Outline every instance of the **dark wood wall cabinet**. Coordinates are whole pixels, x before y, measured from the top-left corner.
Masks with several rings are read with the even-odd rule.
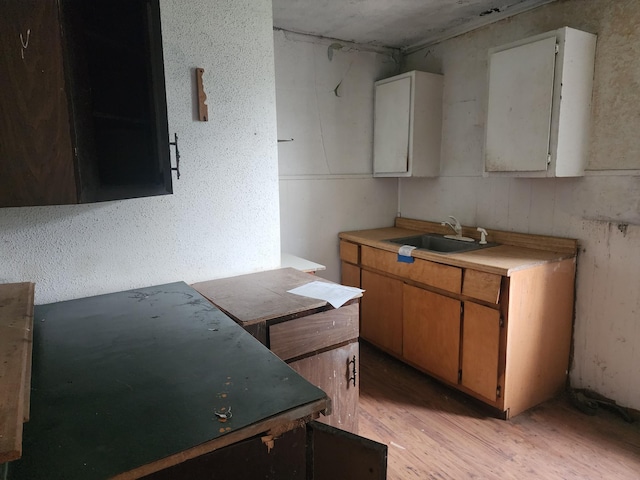
[[[159,0],[7,0],[3,5],[0,28],[0,207],[86,203],[173,193],[172,186],[159,4]]]

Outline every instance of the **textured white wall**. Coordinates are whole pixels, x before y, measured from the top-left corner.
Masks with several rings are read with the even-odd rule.
[[[279,139],[295,139],[278,145],[280,176],[318,175],[372,174],[373,104],[374,81],[394,75],[399,66],[393,57],[393,50],[381,49],[370,51],[372,47],[336,42],[311,36],[275,31],[274,35],[278,124]]]
[[[294,142],[280,143],[278,148],[280,175],[280,206],[282,251],[300,256],[325,265],[328,269],[318,274],[333,281],[339,281],[340,273],[337,236],[340,231],[391,225],[396,212],[397,198],[397,179],[372,179],[373,101],[374,81],[395,74],[398,66],[389,50],[370,51],[368,47],[343,43],[343,48],[333,50],[329,60],[328,49],[334,42],[325,39],[276,31],[274,35],[278,125],[278,137],[282,139],[294,138]]]
[[[281,223],[282,250],[327,266],[326,270],[318,272],[318,275],[336,282],[340,282],[340,270],[338,232],[345,231],[392,226],[396,214],[397,196],[397,181],[393,179],[351,178],[333,178],[301,180],[280,178]]]
[[[637,106],[640,102],[637,80],[640,69],[640,7],[637,1],[567,0],[548,5],[414,53],[406,58],[403,70],[417,69],[444,74],[444,114],[441,177],[434,179],[402,179],[400,186],[400,206],[403,216],[436,221],[455,214],[463,224],[515,231],[578,238],[581,245],[578,266],[573,368],[570,373],[572,386],[591,388],[629,407],[640,409],[640,224],[640,178],[637,171],[618,172],[594,171],[582,179],[531,179],[481,178],[487,77],[487,48],[559,28],[565,25],[595,33],[598,37],[592,118],[590,168],[640,168],[637,152],[640,142]]]
[[[174,180],[174,194],[168,196],[75,206],[37,207],[0,209],[0,282],[36,281],[36,303],[45,303],[179,280],[192,282],[277,267],[280,253],[274,63],[271,0],[161,0],[161,13],[170,133],[178,132],[182,159],[180,180]],[[195,115],[194,67],[204,67],[210,122],[198,122]]]

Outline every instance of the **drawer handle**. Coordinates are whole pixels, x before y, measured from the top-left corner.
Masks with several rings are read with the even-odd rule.
[[[354,355],[352,359],[348,361],[348,365],[352,364],[352,370],[351,375],[348,380],[353,382],[353,385],[355,388],[356,384],[356,373],[357,375],[356,368],[356,356]]]

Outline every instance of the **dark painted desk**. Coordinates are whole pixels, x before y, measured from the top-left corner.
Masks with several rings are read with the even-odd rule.
[[[9,479],[52,480],[136,478],[291,422],[295,419],[316,415],[328,405],[325,393],[305,380],[235,323],[186,284],[180,282],[165,285],[39,306],[35,308],[31,408],[31,419],[24,427],[23,458],[9,465]],[[231,407],[232,417],[224,423],[215,414]]]

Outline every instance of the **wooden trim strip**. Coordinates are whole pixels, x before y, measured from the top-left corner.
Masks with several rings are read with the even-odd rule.
[[[281,414],[227,434],[214,440],[207,442],[185,451],[174,454],[159,460],[139,467],[112,477],[112,480],[135,480],[178,464],[249,438],[271,432],[282,434],[283,427],[291,428],[317,417],[330,406],[330,399],[325,398],[290,410]]]
[[[33,322],[33,306],[35,285],[31,283],[0,284],[0,433],[0,463],[16,460],[22,456],[22,432],[23,422],[29,417],[30,393],[32,336]]]
[[[577,254],[578,245],[578,241],[575,239],[529,234],[496,230],[486,229],[488,234],[488,241],[496,243],[568,254]],[[440,234],[447,234],[451,233],[449,228],[438,223],[399,217],[395,221],[395,227],[400,228]],[[467,227],[463,226],[463,235],[479,240],[480,234],[475,227]]]
[[[30,290],[29,295],[30,299],[27,303],[27,312],[26,312],[28,324],[26,332],[27,348],[27,352],[26,365],[23,371],[24,372],[23,383],[24,396],[23,417],[23,423],[28,422],[30,417],[30,396],[31,386],[32,364],[33,340],[34,307],[34,296],[35,284],[30,283]]]

